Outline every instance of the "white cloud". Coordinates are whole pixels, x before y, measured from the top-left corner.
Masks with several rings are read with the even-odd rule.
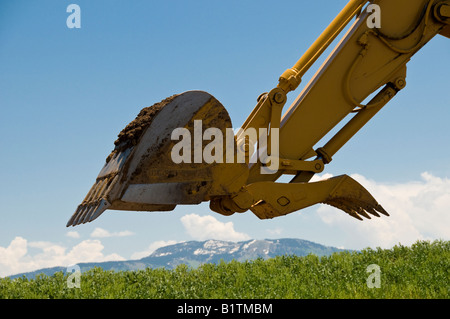
[[[98,238],[117,237],[122,237],[129,236],[133,235],[133,232],[129,231],[111,232],[108,231],[104,229],[96,227],[94,230],[91,234],[90,236],[94,238]]]
[[[32,271],[43,268],[58,266],[66,266],[86,262],[98,262],[116,260],[126,260],[117,254],[104,255],[103,252],[104,247],[99,240],[85,240],[74,246],[67,253],[67,248],[54,243],[41,241],[29,242],[25,239],[21,237],[15,237],[11,242],[7,248],[0,247],[0,277],[6,276],[19,273]],[[31,254],[27,248],[34,248],[40,251],[35,254]]]
[[[73,238],[77,239],[80,238],[80,234],[76,231],[68,231],[66,234],[67,237]]]
[[[443,239],[448,240],[450,236],[450,216],[448,212],[450,207],[450,179],[436,177],[428,173],[422,173],[421,180],[405,183],[382,183],[367,179],[359,174],[351,176],[367,189],[385,209],[391,217],[382,216],[378,218],[374,217],[370,220],[366,219],[362,222],[354,219],[341,211],[326,205],[321,205],[318,211],[320,217],[326,223],[343,230],[347,235],[345,246],[350,248],[359,249],[367,247],[375,247],[390,248],[397,244],[410,245],[418,240],[428,240]]]
[[[222,223],[212,216],[200,216],[196,214],[190,214],[182,217],[181,221],[188,234],[193,238],[197,240],[202,240],[211,239],[231,241],[238,241],[247,240],[251,238],[247,234],[238,232],[234,230],[234,226],[232,222]]]
[[[0,277],[7,275],[12,273],[14,268],[16,267],[17,261],[23,258],[27,253],[27,240],[21,237],[17,237],[13,240],[12,240],[9,246],[5,248],[0,246]]]
[[[332,177],[333,177],[333,175],[329,173],[326,173],[322,175],[315,174],[317,175],[315,175],[311,178],[310,182],[315,182],[328,179]]]
[[[153,252],[159,248],[167,246],[176,244],[178,242],[174,240],[169,240],[167,241],[156,241],[150,244],[146,250],[138,252],[136,252],[131,255],[131,259],[140,259],[148,256],[153,253]]]

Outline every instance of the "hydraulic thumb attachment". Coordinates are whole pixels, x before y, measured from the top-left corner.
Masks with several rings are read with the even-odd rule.
[[[310,206],[321,203],[330,205],[342,210],[351,216],[360,220],[364,217],[370,219],[370,215],[380,217],[380,213],[387,216],[390,216],[384,209],[365,188],[346,174],[317,182],[305,183],[287,184],[271,182],[259,182],[245,186],[237,195],[231,198],[213,201],[211,201],[211,209],[216,211],[225,215],[229,215],[236,211],[243,212],[250,210],[261,219],[269,219],[285,215]]]

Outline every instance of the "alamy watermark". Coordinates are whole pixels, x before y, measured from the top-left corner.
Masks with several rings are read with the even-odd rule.
[[[367,27],[371,29],[376,28],[381,28],[381,9],[379,5],[375,4],[372,4],[368,5],[366,10],[369,14],[369,15],[366,21],[367,25]]]
[[[70,273],[70,274],[67,279],[66,284],[67,284],[67,288],[71,289],[76,288],[81,288],[81,270],[79,266],[77,265],[72,265],[68,267],[67,266],[66,272]]]
[[[68,13],[72,13],[67,17],[66,22],[66,24],[69,29],[73,29],[74,28],[78,29],[81,28],[81,9],[79,5],[75,4],[71,4],[67,7],[66,12]]]
[[[259,161],[262,165],[261,170],[261,174],[273,174],[279,169],[279,128],[274,128],[268,129],[263,127],[258,130],[254,128],[242,129],[238,129],[236,133],[232,128],[227,128],[224,135],[222,130],[218,128],[208,128],[203,131],[203,125],[201,120],[194,120],[194,124],[193,135],[188,128],[177,128],[172,131],[171,138],[172,141],[179,141],[173,147],[171,153],[171,159],[175,164],[186,163],[206,163],[210,164],[215,163],[256,163]],[[209,142],[203,147],[205,140]],[[257,150],[255,153],[255,145],[257,144]]]
[[[370,274],[367,279],[366,283],[368,288],[372,289],[375,288],[381,288],[381,269],[379,265],[375,264],[371,264],[366,268],[366,272]]]
[[[81,9],[79,5],[75,4],[71,4],[66,7],[66,12],[71,14],[66,18],[66,24],[69,29],[77,29],[81,28]],[[379,5],[375,4],[369,4],[365,10],[370,14],[368,17],[366,22],[368,27],[372,29],[375,28],[381,28],[381,9]]]

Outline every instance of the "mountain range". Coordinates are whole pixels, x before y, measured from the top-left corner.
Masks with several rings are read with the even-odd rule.
[[[82,272],[98,266],[104,270],[124,271],[129,270],[136,270],[148,268],[160,268],[173,269],[182,263],[194,268],[205,263],[218,263],[221,261],[228,262],[232,260],[243,261],[248,261],[260,258],[267,259],[282,255],[288,255],[305,256],[309,254],[314,254],[318,256],[326,256],[344,250],[333,247],[325,246],[309,241],[298,239],[284,238],[286,239],[279,239],[252,240],[237,242],[232,242],[216,240],[198,241],[191,241],[179,243],[159,248],[148,256],[138,260],[98,262],[84,263],[77,264]],[[50,276],[57,272],[67,272],[67,267],[54,267],[37,270],[32,272],[17,274],[8,277],[15,278],[24,276],[28,278],[33,278],[39,274],[44,274]]]

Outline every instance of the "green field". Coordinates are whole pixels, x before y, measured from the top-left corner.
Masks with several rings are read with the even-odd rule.
[[[450,295],[450,241],[436,241],[432,242],[420,241],[409,247],[398,245],[390,249],[366,249],[360,252],[343,252],[320,258],[314,255],[304,257],[290,256],[282,256],[266,260],[258,259],[253,261],[212,264],[204,264],[195,269],[179,265],[175,270],[157,269],[148,269],[136,271],[106,271],[96,268],[80,274],[80,288],[69,288],[67,283],[69,274],[59,272],[52,276],[41,275],[31,280],[24,277],[14,279],[4,278],[0,280],[0,298],[54,298],[59,299],[84,298],[88,299],[101,298],[125,298],[129,299],[152,298],[221,299],[312,298],[419,298],[448,299]],[[379,288],[369,288],[367,282],[376,283],[371,279],[377,273],[367,272],[368,266],[373,264],[379,265]]]

